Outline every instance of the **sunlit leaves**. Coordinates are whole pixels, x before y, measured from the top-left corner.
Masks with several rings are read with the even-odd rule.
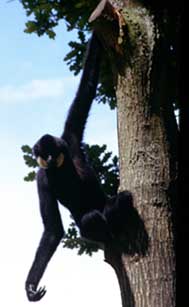
[[[35,33],[39,36],[46,34],[49,38],[54,39],[56,35],[56,26],[59,24],[60,20],[64,20],[66,24],[68,31],[75,30],[77,29],[78,33],[78,40],[69,42],[70,51],[64,59],[67,63],[71,71],[76,75],[80,72],[83,67],[84,60],[84,56],[88,39],[86,39],[86,33],[90,30],[90,26],[88,22],[89,17],[99,1],[95,0],[78,0],[80,1],[72,0],[67,1],[65,0],[53,0],[49,1],[45,0],[20,0],[24,8],[29,19],[26,24],[25,33]],[[116,107],[114,82],[109,57],[105,53],[101,67],[99,85],[97,90],[96,101],[104,103],[108,103],[112,109]]]
[[[87,22],[90,15],[95,6],[98,1],[94,1],[80,0],[79,1],[73,0],[65,1],[67,0],[20,0],[23,6],[26,11],[27,16],[31,19],[26,25],[26,31],[29,33],[35,32],[39,35],[48,34],[54,32],[54,29],[58,24],[61,19],[64,19],[67,23],[68,30],[76,28],[84,30],[88,28]]]
[[[112,196],[116,194],[117,192],[119,181],[119,173],[118,160],[117,156],[112,157],[112,152],[108,152],[107,150],[107,146],[105,145],[100,146],[98,145],[93,145],[91,146],[87,145],[86,144],[85,149],[93,167],[97,175],[106,194]]]
[[[70,249],[78,249],[78,255],[86,254],[90,256],[92,256],[92,253],[98,251],[99,247],[98,245],[92,242],[86,240],[80,237],[79,231],[77,227],[74,222],[72,223],[71,223],[62,241],[63,245],[63,247],[66,247]]]

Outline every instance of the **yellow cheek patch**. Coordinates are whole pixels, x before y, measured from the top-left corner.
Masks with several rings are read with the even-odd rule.
[[[62,166],[64,162],[64,155],[62,152],[58,157],[56,161],[57,162],[57,166],[58,168]]]
[[[40,167],[46,169],[48,166],[47,162],[39,156],[37,159],[37,162]]]

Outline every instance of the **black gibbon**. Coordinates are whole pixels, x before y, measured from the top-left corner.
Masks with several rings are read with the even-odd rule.
[[[59,138],[46,134],[33,146],[33,152],[37,160],[40,167],[37,174],[37,182],[40,207],[40,211],[44,226],[44,230],[32,265],[27,277],[25,285],[27,296],[30,301],[38,301],[45,295],[46,289],[42,287],[38,289],[38,285],[48,263],[64,235],[64,229],[62,223],[58,206],[58,202],[68,208],[76,223],[80,230],[81,236],[88,239],[106,244],[112,240],[119,228],[118,222],[113,217],[119,215],[116,208],[122,202],[116,197],[112,200],[105,195],[95,174],[85,155],[82,144],[83,134],[89,111],[96,92],[101,58],[103,48],[94,31],[89,43],[84,67],[78,90],[69,111],[62,136]],[[124,202],[130,202],[130,194],[124,193]]]

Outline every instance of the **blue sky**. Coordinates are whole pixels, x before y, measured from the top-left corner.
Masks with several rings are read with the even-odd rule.
[[[10,2],[1,0],[0,7],[0,35],[1,39],[0,64],[0,166],[1,207],[0,224],[1,242],[0,269],[1,305],[6,306],[27,307],[32,305],[26,299],[24,288],[24,283],[42,232],[42,225],[39,213],[37,193],[35,183],[24,183],[23,178],[28,172],[22,157],[21,146],[25,144],[33,145],[39,137],[45,133],[51,133],[57,136],[61,134],[64,121],[69,106],[73,98],[79,81],[79,77],[74,77],[62,59],[69,50],[68,43],[75,34],[67,33],[63,22],[57,29],[57,36],[54,41],[44,36],[39,38],[35,35],[28,35],[23,32],[26,19],[24,11],[18,0]],[[47,293],[38,306],[52,307],[56,301],[56,307],[64,305],[71,307],[78,305],[84,307],[103,306],[116,307],[121,306],[118,284],[113,271],[108,265],[103,262],[103,254],[99,253],[92,258],[86,256],[80,257],[73,251],[65,250],[60,246],[49,265],[41,284],[47,286]],[[94,104],[89,118],[84,140],[92,144],[108,144],[108,149],[117,153],[116,118],[116,113],[109,110],[108,106]],[[66,227],[69,223],[69,214],[66,210],[61,208],[62,218]]]

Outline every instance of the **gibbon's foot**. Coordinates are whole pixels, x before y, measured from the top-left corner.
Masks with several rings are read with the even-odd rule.
[[[105,207],[104,214],[108,223],[109,228],[111,232],[116,238],[122,234],[123,233],[125,233],[125,226],[127,229],[127,224],[130,219],[131,213],[133,209],[133,205],[132,194],[128,191],[123,191],[125,192],[120,192],[117,196],[113,197],[109,206]]]
[[[121,249],[123,253],[131,255],[138,255],[145,256],[148,250],[149,244],[149,239],[147,231],[144,222],[139,214],[137,210],[133,205],[133,201],[132,194],[128,191],[123,191],[118,194],[112,201],[112,205],[106,208],[104,213],[108,222],[109,227],[111,231],[116,237],[115,244]]]

